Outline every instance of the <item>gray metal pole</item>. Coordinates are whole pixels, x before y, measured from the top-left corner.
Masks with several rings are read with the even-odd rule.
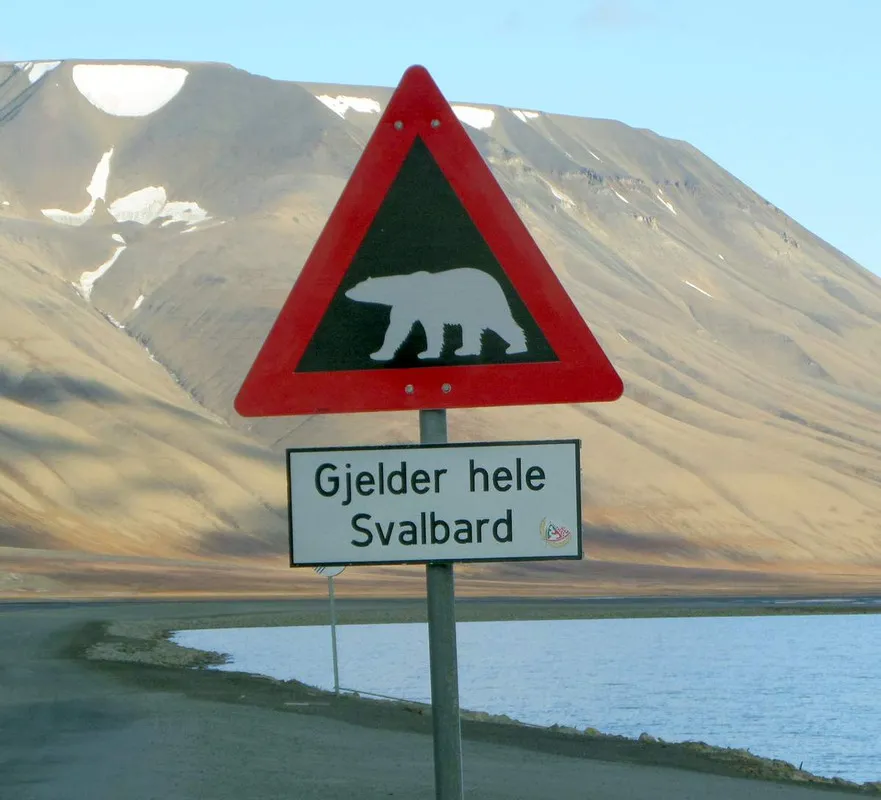
[[[328,583],[331,623],[332,653],[334,681],[334,690],[335,694],[339,695],[339,678],[337,648],[336,625],[335,602],[334,577],[328,577]]]
[[[463,800],[464,796],[458,678],[453,564],[426,564],[429,645],[436,796],[437,800]],[[420,440],[422,444],[447,443],[446,410],[422,410],[420,414]]]

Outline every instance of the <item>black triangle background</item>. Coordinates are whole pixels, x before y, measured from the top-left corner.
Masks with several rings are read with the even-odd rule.
[[[558,359],[433,158],[425,143],[417,137],[304,355],[295,372],[317,372],[485,364],[550,362]],[[344,293],[364,279],[421,271],[441,272],[458,267],[472,267],[490,274],[501,286],[514,319],[526,334],[527,353],[507,355],[507,342],[490,330],[484,332],[481,356],[455,356],[453,351],[461,345],[461,328],[448,325],[441,359],[418,359],[417,354],[426,348],[426,336],[421,324],[416,324],[392,361],[376,362],[369,355],[380,349],[390,318],[390,307],[353,301]]]

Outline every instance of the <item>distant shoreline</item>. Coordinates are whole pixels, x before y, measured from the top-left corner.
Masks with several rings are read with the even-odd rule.
[[[817,596],[805,594],[780,596],[760,595],[693,595],[572,597],[518,596],[456,596],[456,608],[459,621],[518,619],[577,619],[767,615],[881,613],[881,595]],[[105,607],[178,603],[215,605],[245,603],[253,607],[265,605],[273,608],[284,603],[319,604],[326,602],[326,593],[319,591],[307,596],[281,596],[276,593],[260,594],[160,594],[121,596],[42,595],[0,594],[0,609],[16,607]],[[349,606],[417,606],[424,603],[424,596],[341,596],[339,583],[337,589],[337,604],[344,611]],[[413,610],[405,621],[418,621],[418,610]],[[308,624],[298,622],[299,613],[290,624]],[[516,617],[510,614],[516,608]]]

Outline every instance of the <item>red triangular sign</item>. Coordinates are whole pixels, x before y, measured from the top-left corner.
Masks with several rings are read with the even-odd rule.
[[[235,399],[235,410],[245,417],[609,401],[618,399],[623,391],[622,381],[560,283],[465,130],[425,68],[416,65],[406,71]]]

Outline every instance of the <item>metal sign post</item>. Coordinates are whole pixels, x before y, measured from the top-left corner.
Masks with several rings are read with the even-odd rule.
[[[330,607],[331,625],[332,654],[334,683],[334,690],[335,694],[339,695],[339,677],[337,647],[335,604],[334,581],[334,576],[329,576],[328,581],[329,603]]]
[[[457,658],[453,563],[428,563],[426,569],[431,692],[436,800],[461,800],[464,796]],[[446,410],[421,410],[420,415],[420,444],[442,444],[447,442]]]
[[[335,603],[334,577],[342,573],[345,568],[337,566],[327,567],[320,566],[315,568],[316,573],[327,576],[328,582],[328,587],[331,627],[332,657],[334,681],[334,693],[338,696],[340,688],[338,664],[337,647]]]

